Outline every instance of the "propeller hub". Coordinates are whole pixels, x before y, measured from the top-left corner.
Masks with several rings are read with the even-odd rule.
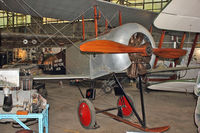
[[[146,47],[146,54],[147,56],[151,56],[153,52],[151,45],[148,43],[148,45]]]
[[[132,46],[133,47],[138,48],[136,53],[129,53],[129,57],[131,62],[132,62],[131,66],[128,68],[127,73],[130,78],[134,78],[138,76],[138,74],[143,75],[148,71],[146,70],[151,68],[151,65],[149,63],[151,59],[151,56],[153,52],[153,47],[152,49],[151,43],[148,37],[142,33],[138,33],[138,32],[134,34],[130,38],[128,46]]]

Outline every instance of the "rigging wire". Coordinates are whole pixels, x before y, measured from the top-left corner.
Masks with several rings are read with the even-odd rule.
[[[59,33],[70,42],[72,43],[70,44],[73,44],[78,50],[79,48],[79,47],[67,37],[53,25],[51,24],[50,24],[57,32],[55,33]],[[22,0],[25,5],[27,6],[37,14],[38,16],[42,17],[44,17],[40,14],[34,9],[23,0]],[[89,8],[77,17],[72,21],[74,21],[81,17],[81,16],[87,12],[91,9],[93,8],[91,7]],[[103,69],[107,71],[108,72],[110,72],[109,68],[107,68],[109,67],[104,64],[103,67]],[[98,62],[94,59],[96,58],[90,58],[95,62],[98,66]],[[89,58],[90,55],[85,55]],[[64,67],[66,68],[65,65]]]

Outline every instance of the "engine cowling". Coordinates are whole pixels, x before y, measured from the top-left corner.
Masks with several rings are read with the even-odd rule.
[[[123,54],[99,54],[91,55],[90,58],[90,72],[91,78],[95,78],[98,77],[114,72],[121,72],[125,70],[130,67],[133,63],[132,59],[130,56],[130,54],[125,54],[127,53]],[[109,40],[120,43],[126,45],[130,45],[131,39],[132,38],[137,35],[140,34],[143,36],[143,39],[141,43],[136,45],[138,45],[138,46],[148,43],[150,44],[152,48],[155,48],[155,43],[149,31],[141,25],[136,23],[128,23],[113,29],[108,33],[104,35],[97,38],[95,39],[100,40]],[[153,56],[148,57],[148,67],[144,66],[146,67],[144,68],[148,68],[150,69],[152,67],[155,60],[155,55],[151,55]],[[140,64],[147,61],[145,61],[143,60]],[[141,71],[144,67],[141,67]],[[134,68],[133,65],[132,68]],[[92,40],[87,40],[90,41]]]

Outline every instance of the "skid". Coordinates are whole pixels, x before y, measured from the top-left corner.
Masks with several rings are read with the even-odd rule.
[[[145,127],[145,129],[142,125],[141,127],[141,124],[134,123],[128,120],[122,118],[118,116],[108,112],[100,112],[103,113],[105,115],[106,115],[116,120],[124,123],[131,126],[139,129],[146,132],[154,132],[152,133],[157,132],[163,132],[167,131],[170,127],[169,126],[157,127],[153,128],[149,128]],[[101,109],[95,108],[97,112],[98,111]]]
[[[47,104],[46,107],[47,108],[43,110],[42,113],[29,113],[28,115],[24,115],[8,114],[0,114],[0,119],[12,119],[14,120],[25,129],[30,130],[30,128],[23,123],[20,119],[26,118],[33,119],[38,119],[38,125],[39,133],[43,133],[44,131],[44,127],[45,129],[45,133],[48,133],[48,114],[49,104]]]

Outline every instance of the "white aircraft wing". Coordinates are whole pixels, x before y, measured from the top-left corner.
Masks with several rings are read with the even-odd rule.
[[[192,67],[179,67],[165,68],[160,68],[148,70],[147,74],[155,73],[166,72],[171,72],[180,71],[192,69],[200,69],[200,67],[196,66],[198,67],[194,66]]]
[[[191,32],[200,32],[200,16],[199,12],[200,0],[172,0],[160,13],[157,17],[154,22],[154,24],[157,28],[162,29],[178,31]]]
[[[172,82],[168,81],[166,82],[160,83],[148,86],[148,89],[155,90],[165,91],[169,91],[180,92],[193,93],[194,88],[195,84],[195,82],[193,81],[170,81]]]

